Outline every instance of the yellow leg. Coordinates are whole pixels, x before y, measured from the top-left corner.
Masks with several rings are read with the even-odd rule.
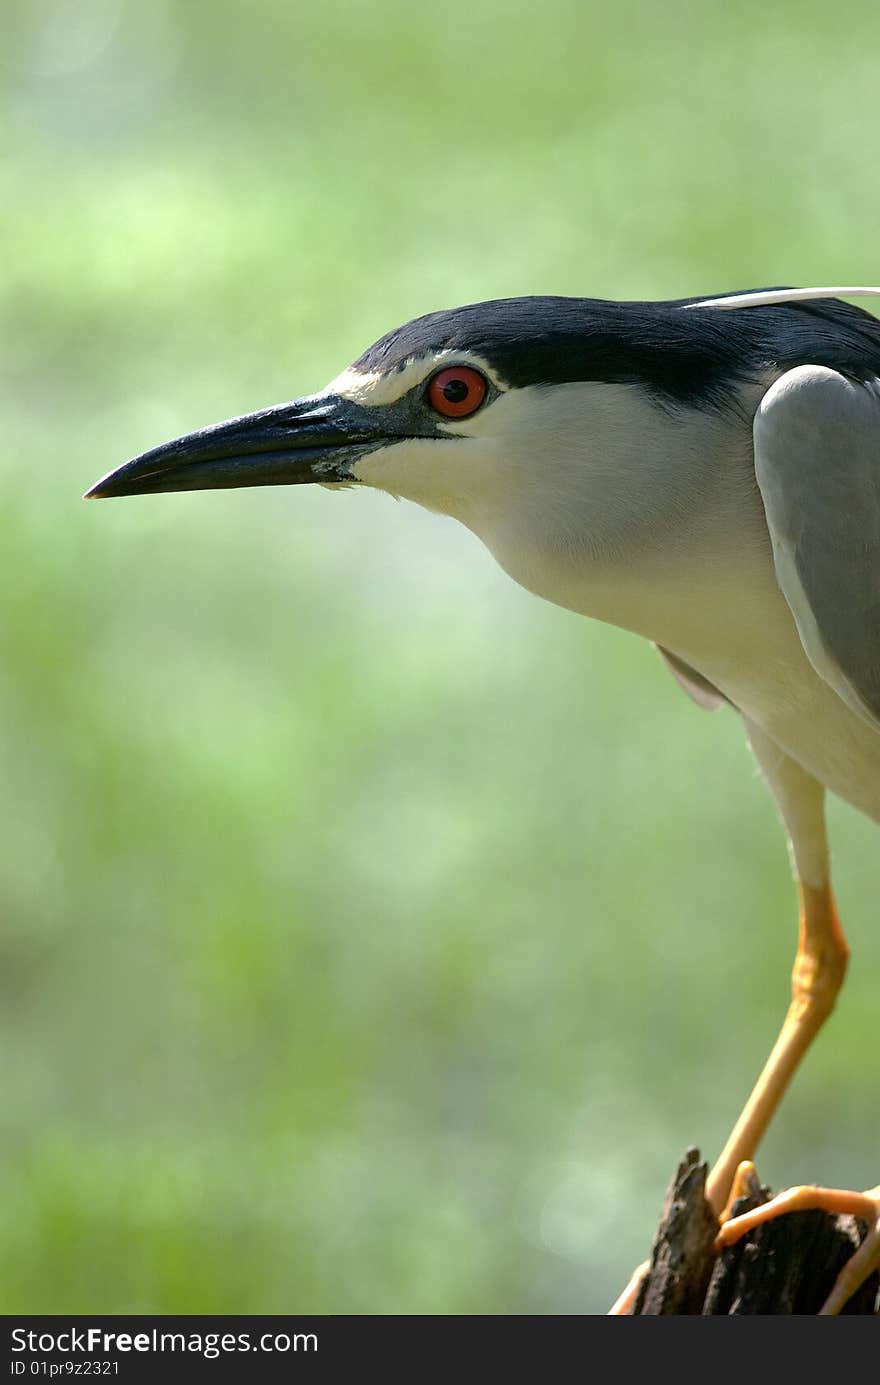
[[[852,1214],[867,1222],[871,1228],[864,1242],[842,1271],[821,1313],[836,1314],[880,1263],[880,1187],[864,1193],[814,1187],[799,1187],[787,1190],[758,1209],[728,1220],[731,1205],[755,1175],[750,1160],[803,1055],[832,1009],[844,978],[849,955],[829,887],[815,889],[801,883],[799,944],[792,979],[792,1001],[775,1047],[708,1181],[707,1196],[724,1223],[717,1241],[718,1249],[732,1244],[754,1227],[786,1212],[813,1209]]]
[[[743,716],[751,745],[777,804],[788,835],[799,880],[800,927],[798,948],[792,978],[792,1000],[774,1048],[707,1182],[707,1199],[721,1220],[728,1218],[738,1169],[752,1159],[764,1133],[811,1042],[831,1012],[846,972],[849,953],[836,913],[828,879],[828,854],[824,815],[824,787],[801,766],[785,754],[759,727]],[[836,1312],[880,1261],[880,1191],[869,1194],[838,1194],[851,1206],[859,1206],[872,1225],[872,1231],[841,1274],[823,1312]],[[628,1312],[646,1270],[641,1266],[611,1311]],[[777,1200],[758,1210],[763,1220],[792,1205],[790,1198],[782,1207]],[[747,1190],[754,1171],[744,1168],[740,1186]],[[738,1219],[728,1225],[748,1228]],[[725,1226],[722,1236],[735,1237]]]
[[[783,1026],[768,1060],[720,1156],[709,1175],[705,1195],[721,1221],[740,1190],[736,1177],[741,1165],[753,1172],[749,1163],[800,1062],[819,1029],[832,1010],[845,975],[849,952],[837,915],[830,886],[815,888],[799,881],[798,890],[800,908],[799,943],[792,975],[792,998]],[[649,1266],[647,1262],[638,1267],[609,1312],[612,1316],[628,1314]]]
[[[780,1033],[768,1060],[707,1182],[707,1199],[719,1215],[727,1204],[737,1169],[742,1162],[753,1158],[759,1143],[801,1060],[819,1029],[831,1011],[845,975],[849,953],[839,922],[829,885],[814,888],[799,881],[800,921],[799,944],[792,976],[792,1000]]]

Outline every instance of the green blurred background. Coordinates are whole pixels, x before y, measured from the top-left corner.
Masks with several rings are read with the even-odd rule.
[[[601,1312],[646,1250],[670,1172],[688,1142],[717,1153],[786,1005],[796,921],[783,840],[733,714],[703,715],[681,695],[647,644],[543,604],[512,585],[464,529],[373,493],[263,490],[80,504],[79,494],[110,466],[183,430],[317,389],[387,328],[426,310],[490,296],[539,292],[656,298],[774,283],[875,283],[880,275],[880,184],[867,160],[877,144],[880,7],[866,3],[446,3],[140,0],[3,0],[0,240],[2,451],[0,678],[3,1196],[0,1207],[5,1312]],[[831,810],[839,897],[855,955],[846,996],[767,1139],[759,1168],[777,1186],[804,1180],[862,1187],[878,1180],[876,828],[836,803]]]

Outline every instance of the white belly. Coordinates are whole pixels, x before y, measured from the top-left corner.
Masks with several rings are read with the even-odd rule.
[[[663,552],[655,562],[641,554],[633,565],[616,565],[605,572],[530,555],[521,543],[507,544],[495,534],[489,546],[502,566],[521,584],[558,605],[633,631],[667,648],[705,676],[784,751],[835,794],[880,822],[880,732],[852,711],[812,667],[804,651],[792,615],[776,583],[768,544],[745,542],[738,553],[723,555],[718,546],[691,556],[677,553],[673,567]]]
[[[803,651],[790,616],[791,634],[774,645],[774,662],[768,666],[759,662],[764,651],[756,641],[756,661],[749,666],[734,666],[721,654],[695,652],[689,660],[780,747],[831,791],[880,822],[880,733],[854,712],[814,670]]]

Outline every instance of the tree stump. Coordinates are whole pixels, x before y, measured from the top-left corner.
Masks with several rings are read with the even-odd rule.
[[[850,1216],[837,1216],[814,1210],[784,1214],[756,1228],[716,1256],[712,1249],[719,1222],[704,1198],[708,1168],[694,1148],[683,1157],[668,1192],[655,1237],[649,1269],[631,1311],[633,1315],[694,1314],[698,1315],[779,1314],[813,1315],[819,1312],[841,1269],[867,1233],[867,1226]],[[847,1314],[874,1314],[877,1310],[880,1275],[873,1273],[842,1311]],[[734,1204],[734,1216],[751,1209],[770,1199],[769,1189],[756,1187]]]

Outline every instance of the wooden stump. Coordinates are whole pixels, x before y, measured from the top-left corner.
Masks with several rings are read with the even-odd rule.
[[[785,1214],[759,1226],[716,1257],[711,1249],[719,1223],[704,1197],[708,1165],[701,1163],[697,1149],[686,1152],[669,1189],[653,1244],[650,1267],[631,1312],[636,1315],[696,1314],[708,1315],[769,1314],[817,1315],[839,1272],[864,1237],[868,1228],[854,1218],[812,1210]],[[880,1275],[874,1273],[843,1309],[843,1313],[872,1314],[877,1310]],[[749,1195],[738,1200],[733,1209],[735,1216],[769,1200],[769,1189],[756,1187]]]

